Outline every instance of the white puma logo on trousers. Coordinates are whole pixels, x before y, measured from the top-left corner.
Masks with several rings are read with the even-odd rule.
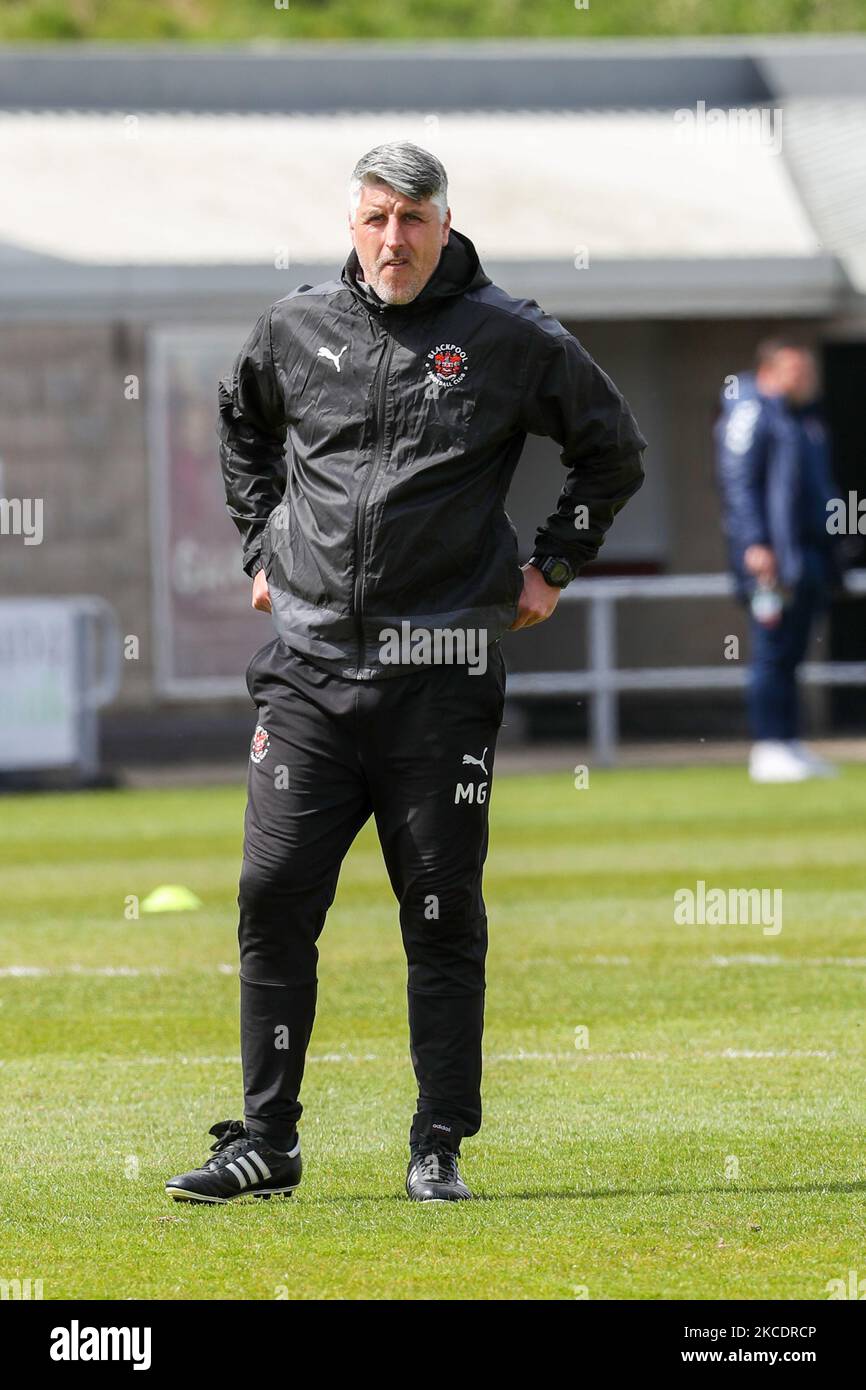
[[[334,354],[331,350],[323,346],[318,349],[317,356],[326,358],[333,362],[338,372],[340,372],[340,360],[348,345],[345,345],[338,354]]]
[[[481,767],[486,776],[487,772],[484,759],[488,750],[486,746],[480,758],[476,758],[468,754],[463,755],[462,761],[464,765],[472,764]]]

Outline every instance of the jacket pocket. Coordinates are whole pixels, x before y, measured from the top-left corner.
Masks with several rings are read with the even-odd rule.
[[[497,727],[501,726],[503,720],[506,695],[506,669],[500,641],[496,641],[488,647],[488,661],[493,673],[496,696],[496,715]]]
[[[264,654],[273,650],[279,643],[279,638],[271,638],[255,652],[248,665],[245,676],[245,680],[250,697],[258,707],[259,702],[256,692],[256,680],[261,674],[258,664]]]
[[[280,503],[271,513],[263,535],[261,555],[266,577],[276,588],[286,591],[293,572],[294,564],[294,551],[292,519],[290,509],[286,503]]]

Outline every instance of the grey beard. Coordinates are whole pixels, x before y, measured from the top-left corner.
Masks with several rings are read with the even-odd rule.
[[[384,303],[391,304],[405,304],[414,300],[420,291],[413,283],[411,289],[411,293],[402,292],[398,294],[393,293],[387,286],[384,286],[380,283],[372,286],[376,294]]]

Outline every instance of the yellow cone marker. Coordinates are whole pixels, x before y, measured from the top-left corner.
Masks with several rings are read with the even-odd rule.
[[[149,894],[141,903],[141,911],[151,913],[188,911],[200,909],[203,905],[201,901],[191,890],[181,885],[160,885]]]

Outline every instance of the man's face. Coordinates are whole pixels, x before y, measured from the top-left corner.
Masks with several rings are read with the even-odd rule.
[[[391,304],[406,304],[415,299],[429,280],[438,264],[443,247],[447,244],[451,222],[450,208],[442,221],[438,207],[429,198],[418,203],[384,184],[369,185],[363,184],[358,206],[350,217],[350,228],[354,246],[366,280],[384,302]]]
[[[818,378],[816,362],[812,353],[806,350],[785,348],[778,351],[767,368],[767,383],[770,394],[783,395],[794,407],[808,404],[816,398],[818,391]]]

